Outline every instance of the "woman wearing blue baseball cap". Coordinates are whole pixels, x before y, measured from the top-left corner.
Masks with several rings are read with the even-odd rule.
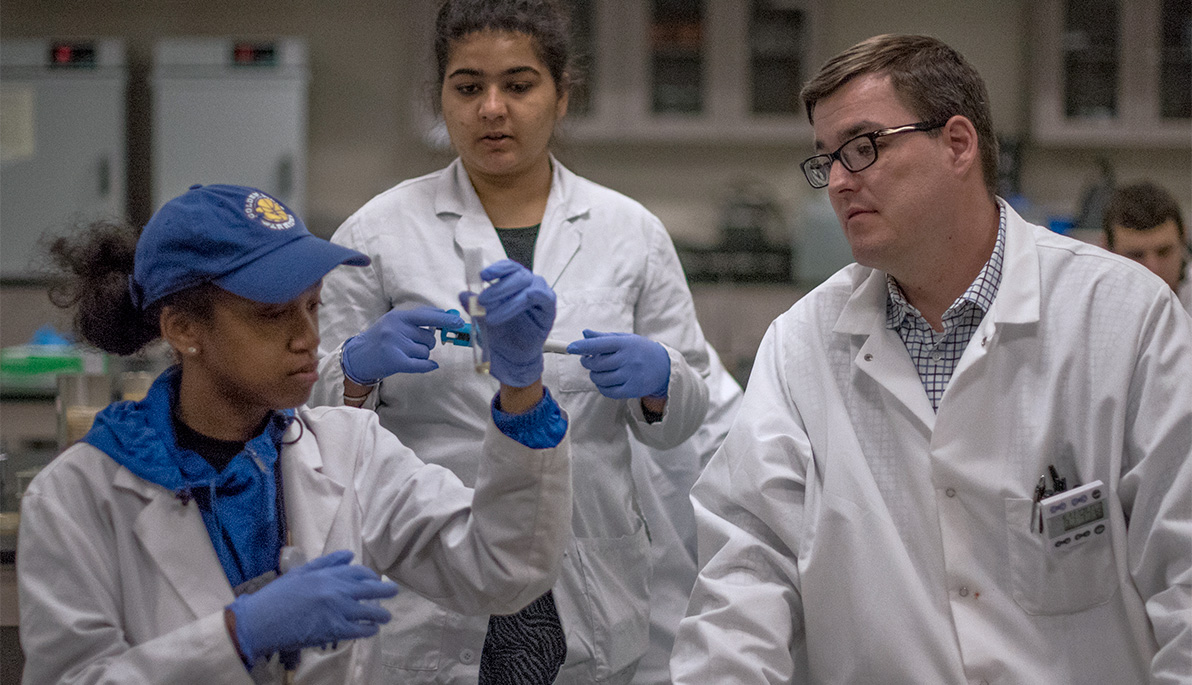
[[[91,431],[41,471],[24,494],[17,560],[25,683],[252,683],[291,679],[306,683],[362,682],[380,656],[370,637],[391,616],[374,601],[397,594],[397,583],[456,611],[481,615],[515,612],[553,585],[570,528],[571,500],[567,420],[538,378],[524,388],[503,384],[492,401],[492,420],[483,442],[466,448],[480,464],[474,492],[446,469],[425,464],[378,423],[374,412],[303,406],[317,377],[318,315],[322,277],[338,265],[367,266],[369,257],[313,236],[281,202],[251,187],[197,186],[163,206],[142,230],[99,223],[80,236],[56,240],[50,251],[68,279],[53,290],[57,304],[77,306],[76,330],[85,340],[113,354],[131,354],[164,337],[178,362],[160,375],[143,401],[114,403],[99,414]],[[482,332],[491,348],[515,359],[538,355],[555,316],[554,293],[523,269],[505,273],[484,291],[489,315]]]

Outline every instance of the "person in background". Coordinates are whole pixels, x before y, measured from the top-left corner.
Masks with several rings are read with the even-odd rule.
[[[570,528],[571,488],[567,419],[538,379],[520,376],[509,385],[509,370],[494,361],[491,373],[500,380],[483,441],[460,447],[479,463],[474,492],[444,468],[425,464],[367,413],[350,408],[302,408],[316,379],[321,279],[339,264],[365,268],[369,257],[313,236],[281,202],[251,187],[199,185],[162,206],[142,231],[107,223],[56,241],[50,250],[65,278],[54,289],[56,303],[76,306],[76,332],[104,351],[127,356],[164,337],[178,362],[159,376],[143,400],[114,403],[99,413],[91,431],[36,475],[23,496],[17,561],[25,683],[282,683],[283,669],[302,683],[367,683],[379,653],[371,637],[391,615],[375,602],[398,593],[378,572],[461,613],[515,612],[553,585]],[[542,279],[510,269],[481,294],[494,324],[482,328],[494,353],[540,357],[555,301]]]
[[[1103,227],[1106,245],[1111,251],[1139,262],[1165,281],[1177,295],[1185,310],[1192,314],[1192,280],[1188,272],[1190,250],[1180,209],[1174,198],[1166,190],[1151,182],[1141,182],[1116,188],[1104,212]]]
[[[1027,223],[995,194],[997,154],[987,91],[979,74],[957,51],[931,36],[881,35],[860,42],[830,59],[801,91],[818,151],[801,165],[811,186],[826,190],[856,259],[773,321],[760,346],[741,409],[725,441],[693,489],[701,568],[670,664],[676,683],[1188,683],[1192,667],[1192,325],[1166,285],[1129,260]]]
[[[694,514],[690,498],[690,490],[726,435],[738,411],[743,395],[740,385],[724,366],[715,350],[709,344],[709,375],[707,381],[709,392],[709,406],[706,419],[696,434],[677,447],[666,450],[651,449],[630,436],[633,455],[632,470],[642,512],[650,531],[650,556],[651,560],[649,648],[639,663],[632,681],[633,685],[671,685],[669,663],[679,622],[683,618],[697,571],[697,550]]]
[[[553,589],[519,615],[476,618],[449,611],[413,592],[403,592],[388,604],[397,618],[383,629],[385,671],[374,676],[377,683],[628,683],[649,641],[649,541],[634,491],[628,430],[644,443],[665,450],[695,434],[707,414],[706,345],[674,246],[662,223],[635,201],[570,173],[549,151],[555,126],[566,115],[571,74],[568,17],[554,0],[450,0],[441,6],[434,26],[439,106],[457,158],[445,169],[400,184],[369,201],[337,230],[331,241],[371,255],[372,266],[330,274],[324,292],[320,378],[313,397],[320,404],[354,403],[375,409],[382,423],[426,460],[446,466],[468,484],[476,477],[477,460],[468,446],[480,441],[492,379],[476,371],[471,350],[455,345],[436,346],[428,325],[411,319],[422,307],[445,308],[468,282],[475,263],[507,258],[542,276],[559,297],[552,338],[565,343],[568,354],[548,354],[542,376],[571,418],[575,493],[572,531],[559,581]],[[393,340],[415,340],[413,365]]]

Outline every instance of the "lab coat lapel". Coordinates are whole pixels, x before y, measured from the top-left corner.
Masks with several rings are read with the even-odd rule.
[[[457,253],[466,270],[469,265],[464,256],[474,251],[480,255],[480,267],[485,267],[508,257],[474,189],[460,160],[456,159],[450,166],[448,173],[442,175],[436,194],[435,205],[436,216],[447,222],[454,222],[454,241]],[[464,282],[473,275],[464,273]]]
[[[1006,231],[1001,281],[989,312],[984,316],[957,365],[941,402],[941,409],[947,404],[944,400],[967,386],[971,376],[980,376],[981,363],[997,344],[1000,331],[1006,326],[1035,324],[1039,321],[1041,294],[1038,256],[1032,234],[1033,229],[1010,208],[1003,205],[1006,215]]]
[[[226,606],[234,597],[200,514],[197,504],[193,502],[184,503],[168,490],[139,478],[124,468],[116,474],[114,486],[132,490],[149,501],[134,522],[134,533],[150,558],[156,563],[159,570],[196,617],[208,615]]]
[[[552,157],[552,187],[535,247],[535,271],[542,276],[553,289],[581,247],[584,222],[576,221],[587,214],[590,208],[586,193],[581,192],[574,175]]]
[[[871,378],[901,404],[909,414],[922,423],[928,431],[934,430],[936,417],[911,358],[897,332],[886,327],[886,299],[888,295],[885,272],[870,270],[867,277],[855,290],[843,310],[834,328],[834,332],[866,337],[853,359],[853,363],[859,373]]]
[[[330,532],[345,491],[345,486],[324,473],[323,463],[316,438],[298,420],[288,427],[285,439],[286,443],[298,439],[295,443],[285,445],[282,452],[282,468],[287,524],[292,544],[306,551],[317,550],[319,555],[332,551],[326,549]],[[354,455],[343,455],[343,458],[355,458]]]

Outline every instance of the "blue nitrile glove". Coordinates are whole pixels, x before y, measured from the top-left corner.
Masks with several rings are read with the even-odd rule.
[[[480,277],[492,284],[479,294],[478,303],[486,309],[485,315],[478,319],[482,345],[488,349],[490,360],[490,374],[506,385],[525,388],[541,377],[543,369],[543,345],[553,325],[555,317],[555,295],[542,277],[534,274],[516,262],[507,259],[496,262],[481,271]],[[466,307],[469,293],[460,294],[461,303]]]
[[[249,666],[259,658],[265,658],[277,651],[297,649],[374,635],[382,624],[390,620],[389,612],[376,604],[365,601],[393,597],[399,592],[396,584],[381,580],[375,572],[363,566],[349,564],[353,555],[350,550],[340,550],[316,559],[283,574],[254,593],[239,596],[227,607],[235,614],[235,630],[241,653],[247,658]]]
[[[421,307],[411,310],[390,310],[363,332],[345,341],[341,357],[344,374],[350,380],[362,385],[372,385],[395,373],[424,373],[438,368],[438,363],[429,360],[429,350],[435,346],[436,338],[432,328],[463,326],[463,321],[459,316],[431,307]]]
[[[604,396],[615,399],[624,399],[644,397],[665,397],[669,386],[670,360],[666,349],[660,344],[637,334],[600,332],[584,329],[584,339],[572,342],[567,346],[567,353],[581,355],[580,364],[590,370],[590,378]]]

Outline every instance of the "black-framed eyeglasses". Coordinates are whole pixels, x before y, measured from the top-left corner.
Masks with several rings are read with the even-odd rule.
[[[833,152],[813,156],[802,162],[801,167],[810,185],[814,188],[823,188],[828,185],[831,165],[835,161],[840,161],[844,168],[852,172],[858,172],[867,168],[877,162],[878,154],[876,139],[887,136],[909,132],[933,130],[944,126],[947,121],[933,123],[923,122],[877,130],[872,132],[861,134],[848,140]]]

